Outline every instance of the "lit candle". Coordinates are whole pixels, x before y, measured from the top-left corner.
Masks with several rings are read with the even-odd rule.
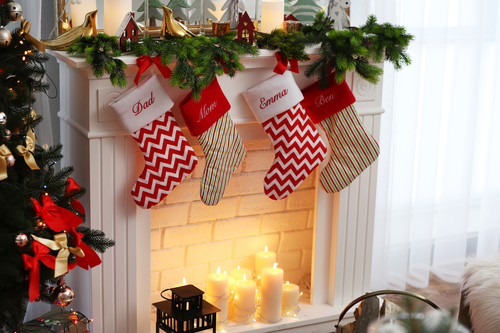
[[[71,3],[70,8],[71,14],[72,26],[75,27],[82,25],[83,23],[84,18],[86,14],[97,9],[96,2],[96,0],[81,0],[79,4],[79,1],[75,1],[75,4]]]
[[[216,274],[209,274],[207,278],[206,285],[206,301],[213,305],[221,310],[217,315],[218,322],[227,322],[228,318],[228,309],[229,287],[229,281],[228,276],[224,274],[220,274],[220,267],[219,267]]]
[[[234,277],[230,276],[227,275],[226,271],[224,271],[224,276],[225,274],[228,278],[228,288],[229,292],[228,307],[228,318],[230,319],[232,314],[230,310],[233,302],[234,292],[235,283],[236,279]]]
[[[299,287],[295,284],[290,284],[288,280],[285,284],[283,284],[282,301],[283,315],[293,314],[292,315],[296,314],[299,300]]]
[[[278,263],[275,263],[273,267],[266,267],[262,269],[261,278],[261,291],[262,295],[260,315],[262,321],[268,323],[275,323],[281,320],[282,295],[283,285],[283,269],[276,267]]]
[[[233,320],[238,324],[249,324],[253,321],[252,316],[255,311],[256,286],[256,282],[252,280],[247,281],[245,273],[242,280],[241,278],[235,282],[235,286],[233,311]]]
[[[246,275],[249,279],[251,276],[251,270],[247,268],[242,268],[239,266],[238,265],[237,269],[232,269],[230,272],[230,276],[234,277],[236,280],[240,280],[243,279],[243,275]],[[273,262],[274,264],[274,261]]]
[[[126,14],[132,10],[132,0],[104,0],[104,32],[110,36],[114,36],[117,32]]]
[[[276,253],[271,251],[268,251],[268,247],[266,246],[264,251],[263,251],[256,253],[255,258],[255,271],[256,275],[260,275],[261,272],[264,267],[272,267],[273,265],[276,261]]]
[[[281,28],[284,20],[284,0],[262,0],[261,9],[261,27],[260,31],[266,33],[270,33],[274,29]]]

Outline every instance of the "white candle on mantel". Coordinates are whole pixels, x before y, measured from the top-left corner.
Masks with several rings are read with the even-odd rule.
[[[290,284],[288,280],[283,286],[282,297],[282,304],[283,312],[286,316],[288,314],[287,313],[291,311],[296,312],[299,300],[299,289],[298,285],[294,284]]]
[[[261,7],[261,26],[260,31],[266,33],[271,33],[272,30],[278,28],[282,29],[284,18],[284,0],[262,0]]]
[[[70,7],[72,26],[75,27],[82,25],[85,15],[90,12],[96,10],[97,6],[96,5],[96,0],[76,0],[74,5],[72,0]]]
[[[265,247],[265,251],[263,251],[256,253],[255,258],[255,271],[256,275],[260,275],[263,268],[266,267],[273,267],[273,265],[276,261],[276,253],[271,251],[268,251],[268,247],[266,245]]]
[[[104,0],[104,32],[111,36],[115,35],[123,20],[126,14],[132,11],[132,0]]]
[[[251,276],[251,270],[247,268],[241,268],[238,264],[237,269],[232,269],[230,272],[230,276],[234,277],[236,279],[234,280],[239,280],[243,279],[243,275],[246,275],[249,279]]]
[[[273,267],[266,267],[262,269],[261,278],[261,293],[262,297],[261,302],[260,316],[262,321],[266,323],[275,323],[281,320],[282,297],[283,283],[283,269],[277,267],[277,263],[275,263]]]
[[[228,319],[228,308],[229,286],[229,281],[228,276],[224,274],[220,274],[220,267],[219,267],[216,274],[209,274],[207,278],[206,285],[206,301],[213,305],[221,310],[217,315],[217,322],[226,322]]]
[[[245,273],[242,279],[237,280],[235,283],[234,301],[234,305],[232,309],[233,315],[233,320],[238,324],[249,324],[254,321],[251,316],[255,311],[256,286],[256,282],[253,280],[247,280]]]

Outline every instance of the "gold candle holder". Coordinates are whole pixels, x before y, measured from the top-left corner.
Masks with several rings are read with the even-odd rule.
[[[230,22],[228,21],[213,21],[212,24],[212,30],[213,36],[220,36],[224,35],[229,32],[230,26]]]
[[[284,21],[283,24],[283,30],[287,33],[300,31],[300,25],[301,23],[297,21]]]

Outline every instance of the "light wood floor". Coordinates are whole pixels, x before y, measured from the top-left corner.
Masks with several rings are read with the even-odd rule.
[[[438,305],[442,310],[449,310],[453,309],[457,312],[460,304],[460,291],[461,283],[452,283],[446,282],[433,275],[431,275],[428,288],[418,289],[407,284],[407,290],[417,293],[426,297]],[[388,299],[401,306],[405,305],[400,296],[387,296]]]

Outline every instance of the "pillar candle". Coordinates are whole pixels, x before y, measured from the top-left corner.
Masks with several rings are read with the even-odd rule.
[[[117,33],[118,29],[127,13],[132,10],[132,0],[104,0],[104,32],[109,35],[113,36]]]
[[[240,266],[238,266],[237,269],[232,269],[230,272],[230,276],[234,277],[236,281],[237,280],[243,279],[243,275],[246,275],[247,279],[250,279],[251,277],[251,270],[247,268],[240,268]],[[274,264],[274,261],[273,262]]]
[[[234,291],[235,283],[236,279],[234,277],[226,275],[226,271],[224,271],[224,276],[225,274],[228,278],[228,290],[229,294],[228,305],[228,318],[229,320],[232,316],[232,312],[230,310],[232,306],[234,297]]]
[[[296,312],[299,300],[299,289],[298,285],[294,284],[290,284],[288,281],[283,285],[282,298],[282,304],[283,312],[286,316],[288,312],[293,312],[294,315]]]
[[[97,6],[96,5],[96,0],[81,0],[81,3],[76,2],[75,4],[71,4],[70,6],[72,25],[74,27],[81,25],[83,22],[85,15],[90,12],[96,10]]]
[[[284,0],[262,0],[261,9],[261,32],[267,33],[271,33],[273,29],[281,28],[284,20]]]
[[[278,264],[274,264],[274,267],[266,267],[262,269],[261,278],[261,293],[262,297],[261,302],[260,316],[262,321],[268,323],[274,323],[281,320],[282,295],[283,285],[283,269],[275,267]]]
[[[252,316],[255,310],[256,286],[256,282],[252,280],[247,280],[245,274],[243,279],[236,280],[235,285],[233,313],[233,320],[238,324],[249,324],[253,321]]]
[[[229,281],[228,276],[224,274],[220,274],[220,268],[218,268],[217,274],[209,274],[207,278],[206,285],[206,301],[213,305],[221,310],[217,315],[217,322],[226,322],[228,319],[228,309],[229,287]]]
[[[260,275],[263,268],[266,267],[272,267],[273,265],[276,261],[276,253],[271,251],[268,251],[268,247],[266,246],[264,251],[263,251],[256,253],[255,258],[255,271],[256,275]]]

